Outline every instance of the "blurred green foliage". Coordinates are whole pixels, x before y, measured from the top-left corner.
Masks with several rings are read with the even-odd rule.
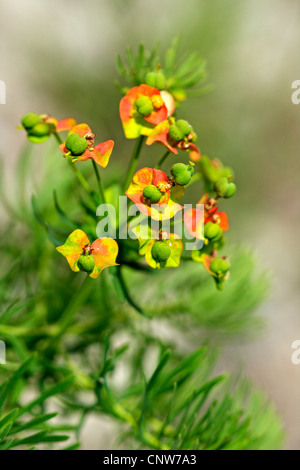
[[[216,292],[213,281],[204,275],[202,266],[188,262],[179,270],[155,273],[122,266],[122,277],[127,287],[134,285],[131,303],[115,289],[115,273],[113,269],[105,270],[97,281],[73,273],[52,246],[64,238],[75,225],[96,227],[94,208],[87,212],[83,197],[74,184],[71,171],[50,141],[43,150],[43,159],[38,162],[36,158],[41,152],[26,145],[20,157],[17,178],[18,193],[15,202],[1,184],[1,196],[8,215],[7,222],[1,229],[0,249],[3,275],[0,281],[0,336],[7,346],[7,364],[0,367],[2,407],[0,426],[2,448],[34,448],[50,444],[60,446],[59,442],[71,438],[67,448],[78,448],[85,419],[91,414],[103,414],[120,421],[120,434],[116,445],[122,448],[187,449],[261,449],[278,448],[282,441],[282,429],[278,418],[263,396],[239,380],[237,385],[227,375],[215,376],[214,367],[217,356],[215,345],[235,336],[255,331],[262,324],[254,311],[265,295],[268,284],[267,277],[258,271],[252,255],[246,250],[234,250],[232,277],[223,293]],[[153,319],[144,318],[132,307],[136,300]],[[107,197],[118,178],[115,173],[108,178]],[[35,189],[34,208],[29,200],[33,184]],[[37,398],[28,403],[27,394],[32,390]],[[124,379],[121,385],[117,374],[121,367]],[[87,168],[86,177],[97,187]],[[161,327],[168,330],[166,337],[160,333]],[[59,412],[59,420],[48,411]],[[179,345],[185,342],[188,353]],[[120,337],[126,339],[118,346]],[[96,235],[90,230],[91,239]],[[68,425],[71,416],[73,425]],[[37,169],[39,177],[35,183]]]

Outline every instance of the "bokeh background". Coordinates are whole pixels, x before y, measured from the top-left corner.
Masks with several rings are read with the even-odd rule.
[[[49,2],[38,0],[2,0],[0,24],[0,78],[7,84],[7,105],[0,105],[1,121],[0,153],[5,159],[5,178],[11,186],[18,156],[25,137],[15,126],[26,111],[47,112],[59,118],[71,116],[82,122],[88,122],[102,140],[113,138],[116,142],[113,158],[120,168],[126,167],[133,144],[124,139],[118,115],[119,94],[113,83],[116,77],[115,57],[129,46],[136,48],[141,41],[150,48],[157,39],[164,50],[175,35],[182,34],[181,50],[194,50],[207,59],[210,82],[215,90],[206,96],[189,100],[182,105],[181,115],[193,123],[201,150],[212,157],[218,157],[235,169],[238,194],[227,206],[231,224],[228,238],[231,242],[251,246],[264,268],[270,270],[273,280],[269,299],[261,308],[260,314],[267,319],[267,328],[253,342],[237,341],[224,349],[221,364],[227,368],[244,367],[247,373],[272,399],[281,415],[287,431],[286,448],[300,450],[300,367],[291,363],[291,343],[300,337],[299,308],[299,139],[300,107],[291,103],[291,83],[300,77],[299,51],[300,47],[300,4],[298,0],[128,0],[53,0]],[[84,444],[87,449],[105,447],[103,436],[111,431],[109,424],[92,418],[86,426]]]

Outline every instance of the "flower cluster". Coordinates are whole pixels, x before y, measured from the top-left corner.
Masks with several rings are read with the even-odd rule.
[[[195,144],[197,137],[191,125],[185,120],[180,119],[176,121],[173,116],[162,122],[155,127],[149,135],[146,142],[148,146],[156,142],[165,146],[168,150],[174,154],[178,155],[178,149],[189,151],[189,158],[195,162],[199,161],[201,157],[199,148]]]
[[[141,212],[150,216],[156,220],[163,220],[172,218],[181,207],[178,203],[184,193],[184,187],[175,184],[173,180],[166,175],[163,171],[153,168],[143,168],[134,175],[131,183],[125,194],[136,204]]]
[[[225,212],[219,212],[217,204],[217,198],[212,198],[206,193],[196,204],[202,204],[204,208],[204,214],[199,214],[200,209],[187,209],[184,213],[184,223],[189,233],[199,239],[204,239],[204,246],[202,250],[192,252],[192,257],[194,261],[202,263],[207,271],[213,276],[218,288],[221,289],[224,283],[228,278],[230,265],[226,257],[221,258],[224,262],[218,261],[217,254],[218,250],[222,248],[224,244],[224,233],[229,229],[228,218]],[[204,219],[204,231],[198,221],[202,220],[201,215]]]
[[[134,87],[128,91],[126,95],[122,99],[120,103],[120,115],[122,122],[125,135],[127,138],[132,139],[139,137],[141,135],[147,135],[151,134],[153,127],[159,124],[173,114],[175,107],[173,97],[167,92],[159,91],[158,89],[146,84],[143,84],[138,87]]]
[[[57,247],[57,251],[63,255],[67,260],[71,268],[74,272],[83,271],[89,274],[90,278],[97,278],[104,268],[116,265],[116,258],[118,254],[118,245],[116,241],[110,238],[106,238],[96,239],[91,245],[86,233],[79,229],[77,229],[71,233],[64,244],[64,245]]]
[[[72,159],[72,162],[83,161],[90,159],[99,165],[104,168],[108,165],[109,159],[113,149],[114,141],[110,140],[107,141],[94,146],[95,135],[87,124],[80,124],[74,126],[70,131],[65,142],[60,145],[60,149],[64,156]]]
[[[185,187],[191,184],[195,169],[204,179],[206,193],[200,198],[197,204],[202,204],[204,208],[204,214],[198,214],[202,211],[198,208],[183,210],[183,220],[187,230],[191,236],[204,241],[204,247],[200,250],[195,250],[191,256],[194,261],[201,263],[213,277],[219,290],[228,278],[230,265],[226,257],[217,258],[217,254],[224,244],[224,233],[229,229],[227,213],[219,211],[217,203],[220,198],[229,198],[233,196],[236,190],[231,169],[224,167],[219,160],[211,160],[206,156],[202,157],[199,149],[196,144],[197,136],[192,126],[187,120],[174,118],[174,114],[176,109],[175,102],[170,94],[161,85],[166,82],[161,71],[159,76],[160,86],[157,81],[157,74],[149,76],[146,84],[142,84],[127,91],[120,104],[120,115],[126,137],[132,139],[142,135],[147,136],[146,145],[158,143],[166,147],[168,151],[174,155],[178,155],[179,150],[188,151],[190,161],[189,165],[180,162],[172,165],[169,176],[158,168],[143,168],[135,172],[125,194],[137,205],[140,211],[155,220],[171,219],[182,207],[179,203],[184,194]],[[182,250],[177,250],[177,261],[171,263],[172,246],[170,240],[177,240],[172,233],[163,241],[159,232],[156,241],[150,238],[146,240],[139,238],[140,249],[139,253],[144,255],[148,264],[153,267],[178,267]],[[166,258],[165,262],[159,262],[157,257],[160,250]],[[204,217],[204,233],[200,222]]]
[[[130,88],[122,89],[123,95],[120,102],[120,116],[126,138],[138,140],[126,178],[124,191],[129,200],[136,205],[139,211],[147,221],[146,237],[135,227],[136,241],[133,249],[138,257],[144,257],[146,263],[152,268],[158,269],[178,267],[183,259],[189,259],[202,264],[215,280],[217,286],[220,290],[229,276],[230,263],[227,257],[217,255],[225,244],[224,233],[229,229],[228,218],[225,212],[219,210],[219,201],[233,196],[236,190],[231,169],[223,165],[220,161],[201,154],[197,141],[197,135],[192,125],[188,120],[177,117],[181,91],[172,87],[172,77],[165,74],[160,65],[151,70],[143,70],[144,82],[139,82]],[[71,163],[92,160],[98,183],[100,200],[104,203],[110,188],[105,191],[97,165],[103,168],[107,167],[115,143],[111,139],[95,145],[96,136],[87,124],[77,124],[73,117],[60,121],[46,114],[28,113],[20,120],[30,142],[39,143],[46,141],[52,135],[57,139],[62,156]],[[81,271],[96,279],[105,267],[121,266],[130,256],[121,236],[118,241],[108,237],[97,238],[92,244],[84,231],[78,228],[69,234],[64,244],[56,248],[66,259],[74,272]],[[144,139],[148,146],[159,144],[165,147],[165,153],[152,167],[136,168]],[[197,247],[191,252],[186,252],[183,238],[176,234],[173,229],[175,217],[178,213],[189,235],[202,242],[201,248]],[[202,206],[186,209],[182,206],[181,200],[191,185],[199,184],[203,181],[202,195],[197,204]],[[83,175],[76,167],[76,178],[95,203],[94,192]],[[149,229],[152,219],[159,224],[169,220],[171,229],[167,231],[161,228],[155,231]],[[162,171],[161,167],[170,154],[175,159],[167,172]],[[64,142],[59,135],[61,131],[67,131]],[[183,162],[177,159],[188,155],[188,162]],[[90,226],[88,233],[93,232]],[[123,195],[120,188],[119,195]]]
[[[38,115],[35,113],[29,112],[22,117],[20,128],[26,130],[28,140],[34,143],[42,143],[49,139],[51,135],[55,135],[60,143],[59,147],[64,156],[70,158],[72,162],[78,161],[84,161],[90,159],[94,160],[97,164],[104,168],[107,166],[115,141],[109,140],[94,146],[95,135],[87,124],[76,124],[75,119],[69,118],[59,121],[55,118],[46,114]],[[61,142],[57,132],[69,131],[65,143]]]
[[[41,143],[49,139],[52,134],[56,134],[58,132],[70,130],[76,125],[76,121],[72,118],[62,119],[64,120],[59,121],[52,116],[45,114],[40,115],[30,112],[25,114],[21,120],[21,124],[20,128],[26,130],[28,140],[34,143]]]

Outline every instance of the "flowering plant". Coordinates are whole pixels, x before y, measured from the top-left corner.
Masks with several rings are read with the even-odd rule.
[[[126,177],[125,194],[137,207],[140,212],[148,217],[148,226],[154,220],[160,222],[173,219],[179,211],[190,236],[203,241],[204,250],[191,250],[190,259],[202,263],[215,280],[217,286],[220,290],[229,276],[230,263],[226,257],[217,258],[217,252],[224,244],[224,231],[228,230],[227,215],[223,212],[218,212],[217,201],[222,198],[231,198],[236,190],[230,171],[224,174],[205,155],[203,167],[200,150],[195,144],[197,136],[192,126],[185,120],[175,118],[177,107],[171,94],[166,90],[161,90],[145,83],[128,90],[120,102],[120,116],[126,138],[138,140]],[[109,140],[94,147],[95,135],[87,124],[77,124],[74,119],[63,120],[59,123],[53,118],[43,118],[43,124],[39,131],[39,139],[32,142],[40,143],[52,133],[60,143],[59,147],[65,158],[74,163],[80,161],[92,160],[99,187],[99,201],[106,203],[106,196],[101,177],[96,165],[106,168],[114,146],[114,140]],[[100,238],[91,245],[85,233],[79,228],[70,234],[65,244],[56,249],[67,258],[72,271],[87,271],[92,278],[97,278],[104,267],[114,265],[122,239]],[[159,231],[151,231],[148,242],[135,250],[141,255],[146,254],[146,261],[153,268],[179,267],[183,245],[180,236],[172,234],[165,240],[161,240]],[[209,191],[200,198],[198,205],[203,206],[204,228],[202,226],[202,217],[197,217],[203,210],[196,208],[186,210],[180,203],[186,188],[199,183],[200,177],[210,181]],[[153,168],[144,167],[136,171],[139,158],[144,140],[144,136],[148,136],[146,144],[150,145],[155,142],[162,143],[168,150]],[[170,154],[178,156],[178,149],[189,150],[190,163],[175,162],[169,170],[169,176],[160,169]],[[41,126],[40,121],[36,123],[42,117],[28,112],[22,119],[22,124],[30,138],[37,126]],[[65,143],[60,141],[58,130],[69,130]],[[84,188],[89,188],[89,184],[84,180],[83,175],[76,169],[76,174]],[[158,72],[162,84],[167,85],[163,72]],[[111,248],[111,255],[105,255],[104,245]],[[123,248],[117,264],[121,270]],[[214,174],[208,173],[210,167],[216,170]],[[176,256],[171,255],[176,251]]]
[[[253,274],[253,260],[249,253],[230,249],[230,260],[224,248],[229,226],[229,218],[222,208],[236,192],[233,170],[215,158],[210,158],[201,152],[201,123],[188,121],[181,111],[180,104],[192,95],[204,93],[208,88],[199,88],[206,76],[205,62],[192,53],[176,63],[178,44],[176,39],[163,59],[141,46],[136,56],[127,49],[128,65],[118,57],[118,69],[125,84],[120,85],[120,120],[126,139],[136,141],[127,171],[127,153],[123,150],[118,172],[115,163],[119,143],[110,135],[97,136],[90,126],[72,118],[60,120],[46,114],[26,113],[21,120],[21,128],[30,142],[21,156],[18,190],[21,210],[14,209],[10,197],[4,200],[6,208],[19,225],[13,232],[9,223],[1,238],[6,244],[1,254],[6,271],[0,281],[0,301],[5,307],[0,316],[0,335],[8,344],[7,378],[0,385],[0,450],[62,443],[74,434],[75,440],[63,449],[77,449],[87,417],[96,414],[108,416],[122,424],[122,437],[132,446],[162,450],[245,449],[278,447],[282,439],[281,427],[276,416],[263,397],[244,383],[236,386],[224,373],[211,378],[216,354],[211,339],[216,330],[216,340],[248,331],[257,318],[249,311],[263,298],[267,283],[265,276]],[[46,167],[46,178],[42,180],[36,159],[25,177],[34,145],[51,140],[44,145],[50,154],[41,161]],[[26,182],[36,173],[42,181],[29,208],[26,204]],[[52,411],[56,404],[61,415],[70,420],[65,426]],[[54,205],[49,204],[49,195],[55,183]],[[151,163],[145,161],[143,153],[147,148]],[[209,337],[199,345],[199,340],[206,331]],[[125,378],[120,385],[119,369]],[[52,413],[46,411],[50,400]],[[32,387],[38,392],[32,398]],[[26,394],[27,382],[31,388]]]

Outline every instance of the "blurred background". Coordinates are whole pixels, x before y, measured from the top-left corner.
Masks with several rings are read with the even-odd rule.
[[[252,247],[256,253],[261,265],[272,273],[272,289],[268,300],[261,308],[260,314],[267,319],[267,329],[252,342],[236,341],[224,349],[221,365],[227,368],[244,367],[248,375],[270,396],[281,415],[287,431],[286,448],[300,450],[300,367],[291,363],[291,343],[300,337],[299,308],[299,139],[300,107],[291,103],[291,83],[300,77],[299,51],[300,47],[300,4],[298,0],[209,0],[113,0],[61,1],[42,2],[38,0],[1,0],[0,43],[1,50],[0,77],[7,85],[7,105],[0,105],[1,128],[0,153],[5,159],[5,179],[12,184],[18,155],[24,142],[24,134],[15,129],[22,115],[28,111],[51,114],[59,118],[71,116],[81,122],[88,122],[102,140],[113,138],[116,144],[112,159],[120,168],[127,167],[133,143],[125,140],[119,119],[118,106],[120,95],[113,83],[117,76],[115,61],[117,53],[124,54],[126,45],[136,49],[140,41],[150,48],[159,40],[164,51],[176,34],[182,35],[181,51],[194,50],[208,60],[209,82],[214,86],[214,91],[203,97],[191,99],[182,104],[180,115],[192,123],[198,135],[198,142],[202,152],[221,160],[235,169],[238,194],[226,207],[231,222],[228,241]],[[102,433],[107,424],[92,419],[88,423],[85,434],[85,448],[104,448]],[[149,162],[150,150],[144,152]]]

